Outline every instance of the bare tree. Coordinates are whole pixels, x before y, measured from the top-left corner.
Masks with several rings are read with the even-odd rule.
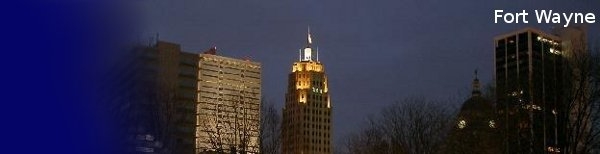
[[[346,144],[349,153],[391,153],[414,154],[428,154],[437,153],[441,150],[446,134],[451,127],[452,117],[452,112],[450,107],[439,102],[429,101],[421,97],[411,97],[403,100],[383,109],[381,113],[378,117],[374,118],[369,121],[369,127],[365,128],[357,134],[350,136]]]
[[[376,153],[383,154],[390,153],[390,149],[388,141],[383,137],[385,137],[383,131],[376,126],[378,121],[370,117],[365,129],[364,127],[360,132],[349,135],[345,144],[346,144],[347,149],[346,149],[348,153],[357,154],[365,154]]]
[[[233,103],[225,104],[221,104],[216,107],[216,111],[207,119],[203,119],[202,131],[206,133],[207,137],[206,139],[214,153],[238,153],[242,154],[249,153],[257,153],[256,149],[251,148],[253,132],[258,131],[256,125],[258,125],[258,121],[254,121],[250,112],[251,108],[249,106],[248,102],[244,101],[243,96],[232,96],[231,101]]]
[[[261,103],[261,120],[259,140],[260,144],[260,153],[267,154],[276,154],[280,153],[279,148],[280,150],[280,142],[281,138],[280,133],[281,117],[278,111],[273,104],[268,102],[263,98],[263,103]]]
[[[567,55],[568,60],[567,65],[570,74],[567,74],[570,80],[566,83],[572,88],[567,88],[567,95],[565,107],[565,114],[558,114],[558,118],[566,121],[566,140],[562,151],[568,153],[591,153],[594,148],[597,150],[600,144],[600,132],[597,127],[600,123],[600,60],[599,56],[600,52],[597,47],[589,52],[573,52]]]

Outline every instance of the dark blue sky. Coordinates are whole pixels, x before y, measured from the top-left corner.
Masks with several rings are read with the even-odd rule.
[[[569,1],[565,0],[533,0],[508,2],[499,0],[495,2],[476,0],[466,1],[426,0],[285,0],[144,0],[139,2],[144,16],[145,34],[159,33],[160,39],[181,44],[184,50],[190,52],[199,52],[216,44],[221,55],[233,57],[249,57],[263,64],[263,94],[270,101],[276,103],[278,107],[283,107],[288,73],[291,71],[291,64],[298,58],[297,51],[305,45],[307,26],[310,25],[315,45],[319,48],[319,58],[325,65],[329,80],[333,108],[334,137],[337,142],[348,133],[361,127],[367,116],[375,114],[383,107],[407,96],[424,96],[436,99],[443,99],[468,96],[474,69],[479,68],[480,78],[486,84],[492,82],[493,56],[493,36],[525,27],[534,27],[547,30],[560,25],[546,24],[535,24],[534,9],[550,9],[561,12],[593,12],[599,18],[600,1],[594,0]],[[530,24],[494,24],[494,9],[502,9],[506,12],[520,12],[525,8],[530,14],[528,18]],[[589,33],[596,41],[600,36],[600,24],[589,24]]]

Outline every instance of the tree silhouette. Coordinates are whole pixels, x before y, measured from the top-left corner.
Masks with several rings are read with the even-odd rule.
[[[273,104],[268,102],[263,98],[263,102],[261,104],[261,120],[259,140],[260,144],[260,153],[269,154],[276,154],[280,153],[280,145],[281,139],[280,130],[281,120],[281,116],[278,111]]]
[[[346,150],[350,153],[362,154],[363,153],[384,153],[423,154],[429,154],[438,153],[441,149],[445,138],[452,121],[452,113],[449,106],[444,106],[441,102],[429,101],[421,97],[413,97],[405,99],[383,109],[378,116],[370,119],[367,127],[355,134],[350,135],[346,143]]]

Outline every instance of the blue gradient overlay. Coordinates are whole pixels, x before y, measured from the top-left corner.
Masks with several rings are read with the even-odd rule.
[[[113,121],[119,116],[114,113],[114,99],[118,97],[117,84],[110,77],[114,68],[115,60],[124,49],[134,26],[133,11],[123,2],[99,1],[17,1],[15,2],[4,2],[0,10],[2,15],[2,57],[0,61],[2,89],[2,109],[1,113],[2,123],[0,130],[2,137],[2,148],[0,153],[121,153],[118,141],[120,129]]]

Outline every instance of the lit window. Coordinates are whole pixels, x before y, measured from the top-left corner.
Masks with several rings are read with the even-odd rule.
[[[524,105],[522,108],[530,110],[537,110],[541,111],[542,109],[540,106],[536,105],[532,104],[534,105],[530,104],[526,104],[528,105]]]
[[[550,53],[559,55],[561,52],[560,51],[553,48],[550,48]]]
[[[461,129],[465,128],[467,123],[465,120],[460,120],[458,123],[458,128]]]
[[[489,127],[492,128],[496,128],[495,121],[494,120],[490,120],[489,123]]]

